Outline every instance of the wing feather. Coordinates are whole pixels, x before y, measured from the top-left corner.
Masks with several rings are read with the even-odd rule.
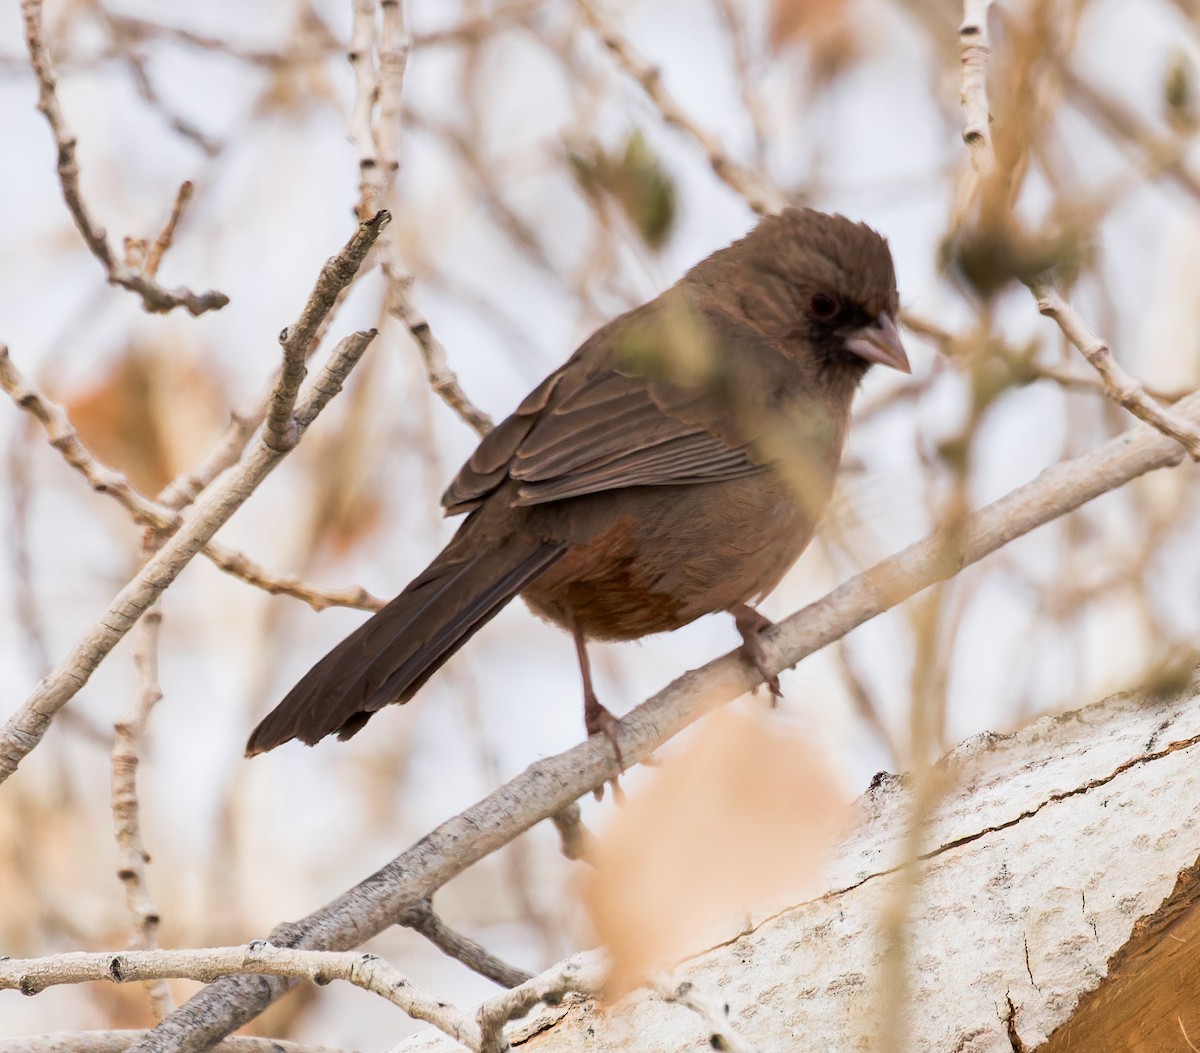
[[[618,319],[591,337],[561,369],[545,380],[513,413],[485,438],[442,498],[448,514],[471,510],[509,477],[519,481],[518,504],[529,505],[633,486],[682,485],[743,477],[764,469],[747,444],[729,434],[727,423],[720,434],[709,422],[722,417],[710,411],[703,393],[664,381],[648,379],[619,364],[618,354],[626,327],[637,327],[639,341],[653,330],[656,312],[664,313],[659,300]]]

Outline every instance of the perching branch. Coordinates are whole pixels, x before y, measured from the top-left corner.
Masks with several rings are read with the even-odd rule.
[[[779,623],[765,640],[768,671],[778,673],[933,584],[945,580],[1021,536],[1152,470],[1179,464],[1184,454],[1179,444],[1150,427],[1141,424],[1089,452],[1046,469],[1037,478],[967,516],[956,527],[957,548],[950,551],[941,532],[934,533],[844,583],[828,595]],[[300,921],[279,926],[270,937],[274,945],[345,951],[376,935],[463,870],[616,775],[612,747],[599,735],[565,753],[539,760],[497,791],[443,824],[366,880]],[[736,650],[682,676],[620,721],[619,742],[626,767],[637,763],[701,716],[756,687],[762,680]],[[141,1053],[198,1053],[251,1020],[290,986],[286,980],[227,978],[198,993],[131,1050]],[[1200,420],[1200,395],[1189,396],[1174,409],[1188,420]]]

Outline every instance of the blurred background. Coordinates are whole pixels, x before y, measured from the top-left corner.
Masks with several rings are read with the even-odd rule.
[[[742,194],[716,176],[705,146],[675,126],[587,23],[593,10],[661,75],[661,86],[719,149],[789,201],[861,218],[888,237],[897,264],[913,377],[872,373],[864,385],[837,495],[819,538],[762,609],[782,617],[929,531],[964,501],[975,508],[1131,425],[1018,279],[1052,264],[1081,314],[1146,386],[1169,400],[1200,384],[1199,4],[1192,0],[1011,0],[992,10],[991,101],[1012,223],[970,200],[959,96],[958,5],[940,0],[508,0],[408,0],[410,36],[392,229],[420,308],[472,401],[497,420],[598,325],[674,282],[694,262],[749,230],[756,218]],[[108,286],[65,210],[15,4],[0,11],[0,334],[19,369],[65,408],[91,450],[150,495],[203,457],[235,411],[252,405],[279,364],[278,331],[295,319],[320,266],[353,231],[359,157],[346,132],[353,99],[349,0],[169,5],[129,0],[55,0],[44,15],[67,121],[76,133],[84,196],[112,239],[156,236],[184,179],[196,188],[158,275],[165,285],[225,291],[230,305],[201,317],[144,314],[135,296]],[[139,778],[149,882],[169,948],[242,943],[322,904],[538,758],[573,746],[583,735],[577,667],[569,637],[512,604],[407,706],[387,709],[356,739],[242,759],[247,732],[306,669],[365,615],[259,592],[198,557],[165,596],[160,651],[161,700],[150,717]],[[1184,467],[1115,492],[972,567],[944,589],[933,630],[908,603],[784,675],[782,711],[828,758],[849,797],[913,759],[910,725],[920,633],[934,633],[939,752],[977,731],[1005,729],[1171,673],[1193,647],[1200,621],[1200,542],[1193,469]],[[385,313],[379,272],[358,281],[331,335],[378,324],[381,332],[347,389],[218,537],[279,574],[392,596],[450,537],[437,498],[477,438],[432,392],[412,337]],[[128,710],[139,682],[128,640],[111,655],[0,794],[0,954],[123,947],[131,935],[108,802],[113,723]],[[87,488],[16,405],[0,400],[0,716],[8,716],[96,619],[140,563],[140,532],[116,502]],[[541,827],[457,878],[437,896],[441,915],[503,957],[536,972],[590,940],[573,891],[580,876]],[[738,642],[730,619],[713,617],[666,637],[593,649],[599,696],[617,714]],[[269,1033],[359,1049],[394,1042],[404,1021],[378,998],[337,986],[292,992],[260,1026]],[[0,992],[0,1037],[50,1030],[147,1026],[153,1019],[142,989],[94,984],[27,997]],[[495,989],[403,930],[370,945],[427,988],[463,1004]],[[600,825],[610,804],[587,801],[584,818]]]

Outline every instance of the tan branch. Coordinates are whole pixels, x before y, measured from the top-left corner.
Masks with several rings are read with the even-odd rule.
[[[1141,384],[1119,364],[1108,345],[1093,333],[1081,317],[1047,282],[1031,284],[1040,313],[1054,320],[1070,343],[1084,356],[1097,372],[1107,395],[1134,415],[1180,443],[1194,460],[1200,460],[1200,428],[1165,408],[1149,394]]]
[[[767,183],[751,169],[730,157],[714,136],[695,122],[667,91],[663,85],[660,71],[638,54],[591,0],[575,0],[584,20],[624,73],[637,82],[666,123],[682,131],[694,140],[704,152],[715,175],[743,198],[756,213],[763,214],[780,211],[787,203],[781,192]]]
[[[145,729],[152,709],[162,698],[158,669],[158,654],[162,614],[161,603],[155,602],[133,630],[134,660],[139,676],[139,687],[126,713],[114,726],[114,741],[111,753],[110,801],[118,856],[118,877],[124,889],[127,908],[134,921],[133,948],[156,950],[160,916],[157,904],[150,890],[146,867],[150,858],[143,841],[137,778]],[[153,978],[145,984],[155,1019],[162,1019],[175,1007],[168,985],[162,978]],[[153,539],[148,535],[143,544],[144,550],[152,550]]]
[[[988,27],[988,16],[993,0],[963,0],[964,16],[958,32],[959,36],[961,68],[961,99],[965,118],[962,137],[970,152],[973,169],[982,180],[993,174],[996,162],[990,127],[991,121],[987,84],[987,66],[991,48]]]
[[[480,1005],[476,1013],[476,1020],[481,1032],[480,1053],[504,1053],[509,1047],[503,1035],[503,1027],[508,1021],[521,1017],[540,1002],[560,999],[569,992],[591,997],[599,994],[608,971],[607,959],[601,954],[593,951],[575,955],[544,973],[530,979],[519,986],[498,995]]]
[[[476,973],[489,979],[505,988],[513,988],[532,978],[530,973],[506,963],[475,941],[451,929],[433,909],[430,901],[426,900],[415,905],[402,916],[400,924],[423,936],[446,955],[460,962]]]
[[[195,316],[224,307],[230,300],[225,294],[211,290],[198,295],[184,288],[167,289],[156,282],[148,269],[132,269],[116,258],[108,242],[105,230],[96,223],[84,202],[80,186],[80,173],[76,154],[77,140],[68,127],[57,96],[57,81],[43,35],[42,0],[22,0],[21,5],[27,48],[39,88],[38,108],[48,122],[58,150],[57,171],[65,203],[88,248],[104,267],[109,281],[138,294],[146,311],[163,314],[181,306]]]
[[[479,1049],[479,1029],[470,1017],[418,988],[386,960],[371,954],[310,951],[276,947],[260,940],[247,946],[183,950],[156,950],[112,952],[71,952],[34,959],[0,959],[0,989],[18,990],[29,996],[53,986],[99,981],[121,983],[170,978],[183,978],[209,982],[229,975],[266,975],[310,980],[322,986],[339,979],[384,998],[411,1017],[431,1024],[474,1051]]]

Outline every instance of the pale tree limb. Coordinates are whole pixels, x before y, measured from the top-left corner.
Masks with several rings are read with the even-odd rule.
[[[58,150],[57,171],[65,203],[88,248],[104,267],[109,281],[138,294],[146,310],[153,313],[165,313],[182,306],[195,316],[224,307],[230,300],[225,294],[212,290],[197,295],[185,288],[167,289],[154,280],[152,271],[147,268],[133,269],[117,258],[108,242],[106,231],[93,220],[82,196],[76,152],[77,140],[68,127],[57,96],[57,81],[43,35],[42,0],[22,0],[21,7],[27,47],[39,88],[38,108],[48,122]]]
[[[132,947],[147,950],[156,950],[160,916],[158,907],[149,887],[147,867],[150,858],[143,839],[137,781],[145,730],[152,708],[163,698],[157,669],[162,616],[161,602],[155,601],[132,630],[135,665],[139,675],[138,689],[125,714],[114,724],[114,739],[111,755],[111,810],[119,860],[117,873],[125,893],[126,905],[134,923]],[[163,1019],[175,1006],[169,987],[162,978],[153,978],[144,983],[155,1019]],[[142,549],[148,555],[153,549],[153,543],[148,531]]]
[[[279,947],[260,941],[241,947],[209,948],[197,950],[152,950],[115,952],[71,952],[34,959],[0,959],[0,989],[18,990],[27,995],[35,995],[48,987],[97,981],[121,983],[171,978],[184,978],[210,982],[224,976],[248,974],[307,979],[323,985],[339,979],[384,998],[411,1017],[431,1024],[472,1050],[480,1050],[480,1030],[472,1018],[419,989],[386,960],[372,954],[307,951]]]
[[[1148,472],[1181,463],[1183,451],[1175,441],[1141,424],[1093,450],[1048,468],[1034,480],[967,516],[956,527],[957,548],[951,552],[938,531],[851,579],[820,600],[784,620],[764,636],[767,672],[780,672],[918,592],[949,577],[1023,535]],[[595,737],[562,754],[539,760],[496,792],[442,824],[368,879],[300,921],[279,926],[270,937],[274,945],[346,950],[376,935],[463,870],[611,779],[616,771],[611,747],[602,737]],[[696,719],[761,684],[761,678],[736,650],[682,676],[620,721],[619,742],[626,766],[638,763]],[[229,978],[198,993],[132,1049],[139,1053],[197,1053],[251,1020],[290,986],[285,980]],[[1190,396],[1174,408],[1179,414],[1200,421],[1200,395]]]
[[[989,178],[996,170],[996,160],[990,127],[991,121],[987,87],[987,65],[991,50],[988,17],[993,0],[964,0],[964,17],[958,31],[959,35],[961,70],[961,97],[964,114],[963,140],[969,150],[973,169],[981,180]]]
[[[730,157],[714,136],[697,124],[664,88],[660,71],[639,54],[590,0],[576,0],[576,4],[585,22],[625,74],[637,83],[657,110],[665,123],[682,131],[694,140],[703,151],[714,174],[724,183],[743,197],[751,208],[759,215],[778,212],[788,204],[784,195],[751,169]]]
[[[64,661],[50,673],[0,730],[0,782],[7,778],[42,738],[57,711],[77,693],[104,658],[219,529],[281,460],[285,452],[270,449],[261,436],[237,466],[215,485],[182,526],[118,594],[101,620],[78,642]],[[375,335],[374,330],[350,335],[337,346],[296,410],[297,429],[302,433],[335,396]],[[347,246],[325,266],[310,298],[323,299],[331,309],[336,298],[335,282],[349,283],[390,216],[384,211],[362,224]]]

